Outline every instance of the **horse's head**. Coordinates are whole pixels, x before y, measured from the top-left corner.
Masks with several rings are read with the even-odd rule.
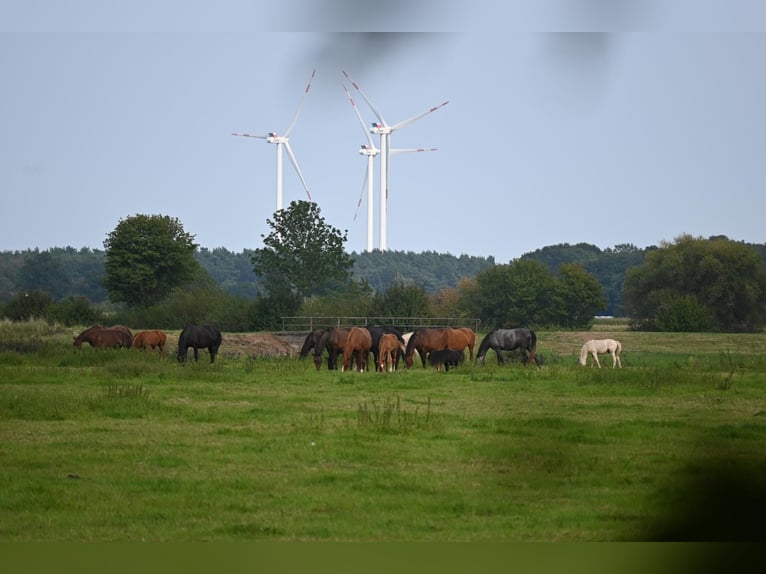
[[[73,335],[73,346],[77,348],[81,348],[82,342],[81,338],[79,336]]]

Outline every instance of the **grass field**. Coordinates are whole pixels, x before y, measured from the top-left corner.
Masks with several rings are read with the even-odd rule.
[[[73,350],[70,330],[0,324],[0,541],[16,541],[592,541],[764,539],[766,461],[766,335],[636,333],[603,324],[594,332],[538,332],[542,368],[526,367],[515,362],[498,367],[491,352],[485,366],[464,365],[447,373],[419,368],[387,374],[316,371],[310,360],[227,355],[225,333],[219,362],[211,367],[203,350],[200,363],[181,367],[173,360],[133,351]],[[624,369],[579,367],[575,359],[584,340],[605,335],[622,340]]]

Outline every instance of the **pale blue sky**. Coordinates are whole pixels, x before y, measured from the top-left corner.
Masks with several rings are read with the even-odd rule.
[[[278,3],[218,2],[201,8],[187,2],[127,2],[7,0],[0,5],[0,192],[0,251],[71,246],[98,248],[120,219],[139,213],[176,216],[202,247],[258,248],[275,206],[275,146],[261,140],[232,137],[231,132],[285,131],[295,111],[314,67],[318,71],[290,140],[310,190],[328,223],[348,232],[347,250],[359,252],[366,247],[366,206],[353,218],[362,189],[365,161],[357,152],[365,137],[342,88],[345,68],[391,124],[448,100],[450,104],[392,135],[392,147],[436,147],[436,153],[392,155],[389,178],[388,239],[389,249],[489,256],[503,263],[547,244],[588,242],[604,248],[627,242],[644,248],[686,233],[764,243],[766,203],[766,3],[754,1],[552,0],[545,2],[423,2],[334,0]],[[285,156],[284,202],[307,197]],[[360,97],[355,97],[367,124],[375,119]],[[411,32],[389,36],[346,33],[361,31]]]

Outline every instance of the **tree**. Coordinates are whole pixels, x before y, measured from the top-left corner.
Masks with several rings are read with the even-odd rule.
[[[560,302],[559,313],[555,321],[558,326],[579,329],[591,327],[595,314],[606,305],[602,286],[594,276],[585,271],[582,266],[575,264],[566,264],[561,267],[556,283],[556,300]]]
[[[424,290],[419,286],[412,284],[407,285],[400,281],[393,284],[384,293],[376,295],[373,307],[372,314],[378,317],[432,317],[430,301]]]
[[[193,279],[201,270],[193,255],[197,247],[193,236],[185,232],[179,220],[168,216],[154,215],[136,215],[120,221],[104,242],[105,252],[105,274],[104,283],[111,301],[125,303],[132,307],[146,307],[166,298],[174,288],[178,287]]]
[[[628,270],[624,286],[624,296],[634,327],[650,330],[698,331],[711,329],[722,332],[759,330],[766,324],[766,272],[762,258],[757,251],[744,244],[721,237],[706,239],[683,235],[671,243],[663,243],[660,248],[648,253],[643,265]]]
[[[325,222],[316,203],[304,201],[292,201],[287,209],[279,210],[267,222],[273,231],[263,239],[265,247],[253,251],[252,260],[255,273],[263,278],[266,288],[273,297],[276,289],[287,288],[302,298],[321,293],[330,286],[335,286],[348,280],[353,261],[345,252],[343,246],[347,239],[347,232],[342,233]]]

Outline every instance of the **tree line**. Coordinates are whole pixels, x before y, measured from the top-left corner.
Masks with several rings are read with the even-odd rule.
[[[222,248],[202,249],[176,218],[140,215],[121,220],[104,242],[104,250],[61,248],[0,253],[0,311],[5,317],[46,316],[68,324],[92,322],[107,314],[129,324],[171,328],[189,321],[214,320],[227,330],[273,329],[284,315],[331,316],[441,316],[480,318],[484,327],[519,326],[587,328],[597,314],[630,317],[633,328],[664,330],[755,330],[763,327],[766,291],[764,268],[766,245],[749,245],[722,236],[705,239],[682,235],[674,241],[643,249],[627,244],[604,249],[586,243],[546,246],[503,265],[495,262],[493,257],[404,252],[345,253],[345,234],[327,224],[315,203],[296,201],[267,220],[273,232],[263,238],[264,248],[234,253]]]

